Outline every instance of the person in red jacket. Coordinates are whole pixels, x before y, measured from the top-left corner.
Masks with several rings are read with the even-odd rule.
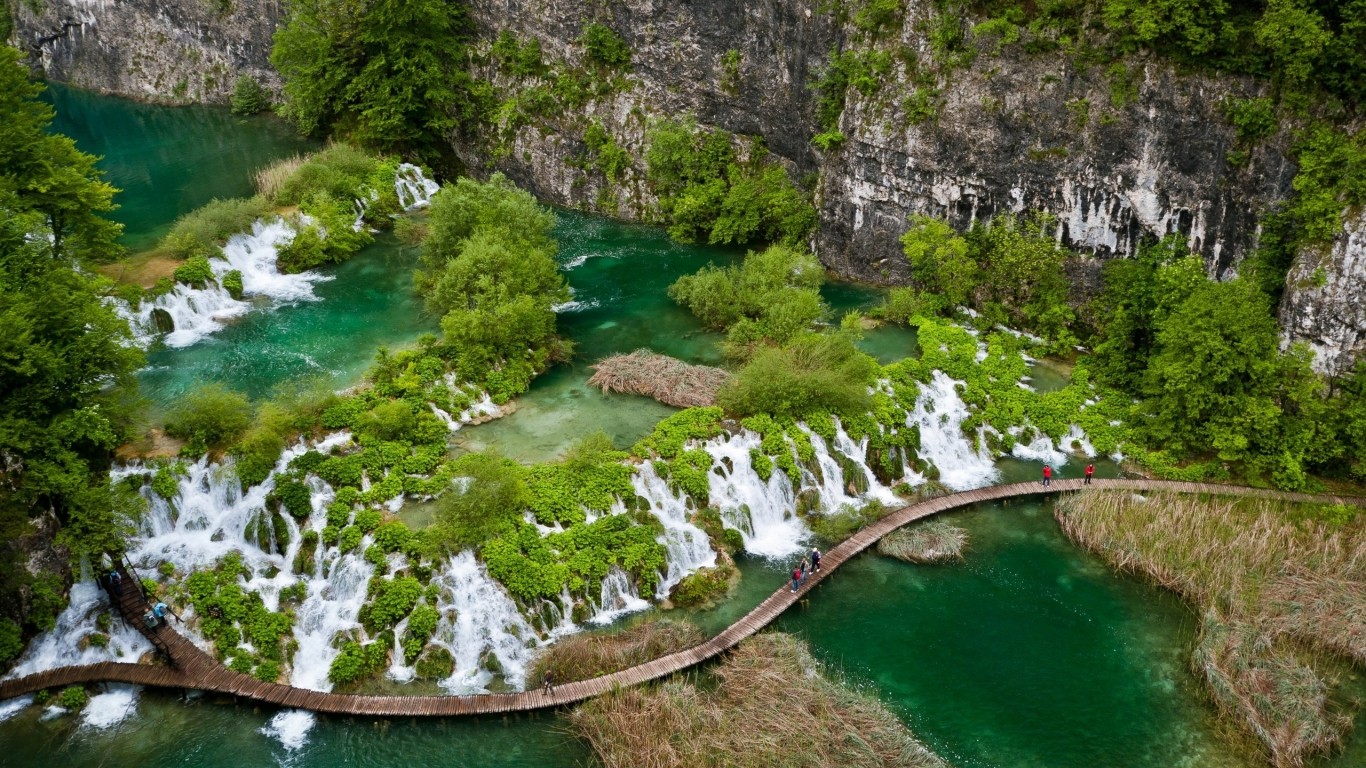
[[[1084,485],[1090,485],[1094,474],[1094,465],[1089,462],[1085,469]]]
[[[794,568],[792,575],[792,592],[797,593],[802,574],[800,567]]]
[[[1052,470],[1050,465],[1045,465],[1043,469],[1043,479],[1042,484],[1046,487],[1051,486]]]

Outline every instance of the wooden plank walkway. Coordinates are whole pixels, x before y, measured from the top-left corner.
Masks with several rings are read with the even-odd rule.
[[[906,506],[850,536],[821,557],[822,571],[812,574],[799,592],[792,592],[789,582],[724,631],[701,644],[628,669],[588,680],[558,685],[549,695],[539,690],[516,693],[455,696],[418,696],[337,694],[263,682],[228,669],[169,626],[147,629],[140,620],[148,606],[136,583],[124,572],[124,586],[118,602],[125,619],[136,624],[165,655],[169,664],[104,663],[60,668],[0,683],[0,700],[45,689],[81,683],[116,682],[168,688],[187,688],[230,694],[280,706],[328,713],[373,716],[460,716],[536,710],[573,704],[617,689],[657,680],[720,655],[767,626],[833,572],[899,527],[943,512],[989,501],[1081,491],[1082,480],[1055,480],[1049,488],[1035,482],[999,485],[933,498]],[[1272,498],[1292,501],[1346,503],[1366,507],[1366,499],[1281,492],[1235,486],[1151,480],[1114,480],[1094,480],[1091,489],[1166,492]]]

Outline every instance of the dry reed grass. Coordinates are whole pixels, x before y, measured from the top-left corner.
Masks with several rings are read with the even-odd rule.
[[[621,392],[646,396],[668,405],[682,408],[714,405],[717,391],[729,380],[730,374],[722,369],[695,365],[641,348],[629,354],[615,355],[602,359],[594,366],[595,372],[588,383],[608,393]]]
[[[651,689],[637,687],[618,691],[584,704],[569,715],[573,728],[591,744],[606,768],[693,768],[697,766],[805,766],[945,768],[947,764],[914,738],[897,717],[876,700],[830,679],[802,642],[788,635],[765,633],[740,644],[711,674],[716,687],[673,680]]]
[[[1203,615],[1200,641],[1193,657],[1193,667],[1206,682],[1219,708],[1259,740],[1275,766],[1301,766],[1308,757],[1327,752],[1339,745],[1353,721],[1331,697],[1332,684],[1323,677],[1339,656],[1366,668],[1366,516],[1332,523],[1309,506],[1282,501],[1154,494],[1146,498],[1124,492],[1092,491],[1063,499],[1055,511],[1066,535],[1124,570],[1144,574],[1199,606]]]
[[[297,154],[291,157],[279,160],[257,171],[254,176],[256,188],[259,194],[272,201],[276,200],[286,181],[303,165],[306,160],[305,156]]]
[[[556,684],[588,679],[642,664],[660,657],[701,644],[705,639],[704,633],[690,623],[665,619],[652,619],[635,625],[619,633],[608,635],[579,634],[563,638],[552,645],[534,660],[527,674],[529,684],[538,686],[548,672],[553,673]]]
[[[877,546],[877,553],[917,564],[926,564],[949,560],[962,560],[968,537],[967,531],[938,518],[898,529],[881,539]]]

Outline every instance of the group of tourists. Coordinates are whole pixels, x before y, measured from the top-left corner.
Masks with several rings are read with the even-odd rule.
[[[809,558],[804,557],[799,565],[795,567],[792,573],[792,592],[797,592],[811,573],[820,571],[821,554],[818,548],[813,548],[811,552]]]
[[[1051,465],[1045,464],[1042,471],[1043,473],[1042,485],[1046,487],[1050,487],[1053,473]],[[1092,481],[1094,473],[1094,464],[1088,463],[1084,471],[1084,476],[1083,485],[1090,485]]]

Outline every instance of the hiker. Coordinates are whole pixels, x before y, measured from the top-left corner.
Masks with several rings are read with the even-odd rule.
[[[122,584],[122,578],[120,572],[114,569],[109,576],[109,582],[113,592],[117,596],[121,596]]]
[[[169,607],[163,602],[157,602],[153,607],[153,612],[156,618],[164,623],[166,619],[166,613]]]
[[[1043,476],[1042,485],[1046,487],[1050,486],[1051,483],[1052,473],[1051,465],[1046,464],[1043,469]]]
[[[821,554],[818,548],[813,548],[811,555],[812,570],[816,572],[820,572],[820,566]]]
[[[809,575],[811,567],[809,561],[804,557],[800,566],[802,583],[804,583],[806,577]]]
[[[553,674],[554,673],[547,671],[543,680],[543,694],[547,696],[553,694]]]
[[[1091,483],[1094,472],[1094,465],[1089,462],[1085,469],[1084,480],[1084,485],[1090,485]]]
[[[800,584],[801,572],[799,568],[794,568],[792,575],[792,592],[797,592]]]

